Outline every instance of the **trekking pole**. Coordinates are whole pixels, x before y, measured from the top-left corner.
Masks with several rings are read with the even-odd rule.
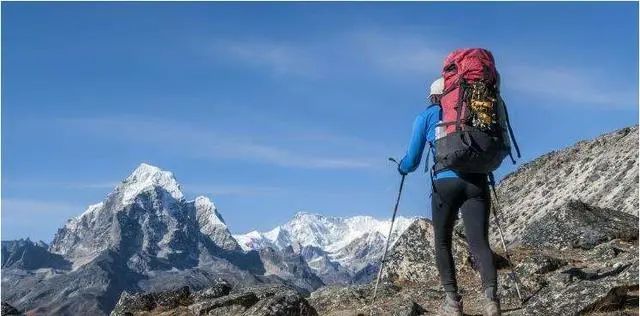
[[[520,289],[520,282],[515,272],[514,266],[513,266],[509,252],[507,248],[497,211],[500,207],[498,197],[495,188],[495,182],[492,174],[490,174],[490,180],[495,203],[492,203],[493,213],[494,217],[494,221],[498,230],[500,238],[510,270],[509,277],[515,285],[516,290],[521,308],[523,304],[523,300]]]
[[[394,223],[397,212],[402,191],[405,178],[405,175],[402,175],[398,193],[391,221],[390,227],[383,254],[374,289],[374,291],[370,307],[370,315],[373,315],[373,306],[375,302],[378,287],[383,271],[388,250],[391,238]],[[399,165],[396,159],[390,157],[389,160]]]

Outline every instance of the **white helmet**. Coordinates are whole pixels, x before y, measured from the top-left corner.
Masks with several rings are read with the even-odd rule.
[[[443,94],[444,90],[444,79],[441,77],[440,77],[433,82],[430,87],[430,92],[429,97],[431,97],[433,95],[439,95]]]

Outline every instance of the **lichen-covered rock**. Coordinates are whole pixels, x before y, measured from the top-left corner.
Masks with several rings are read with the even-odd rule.
[[[244,315],[261,316],[287,316],[310,315],[315,315],[317,314],[314,308],[310,306],[306,299],[302,298],[299,293],[291,290],[285,291],[277,291],[273,292],[273,295],[263,297],[259,301],[244,312]]]
[[[228,283],[221,281],[209,288],[193,293],[186,287],[173,291],[158,292],[142,294],[133,294],[123,293],[116,307],[112,312],[111,316],[174,315],[222,315],[283,316],[291,315],[308,316],[317,315],[315,311],[303,297],[294,289],[278,285],[267,285],[237,288],[232,290]]]
[[[409,316],[418,315],[422,315],[425,311],[415,300],[411,295],[405,295],[408,293],[401,292],[401,288],[390,283],[381,283],[378,289],[376,301],[372,304],[372,297],[374,289],[374,284],[345,286],[331,286],[322,288],[312,294],[309,301],[320,315],[335,316],[380,315]]]
[[[433,243],[433,227],[431,221],[424,219],[418,219],[402,234],[394,245],[387,258],[383,274],[383,278],[399,284],[408,284],[429,283],[436,282],[438,278],[438,273],[435,261],[435,257]],[[453,251],[455,260],[460,264],[456,266],[459,274],[462,269],[472,269],[472,261],[466,241],[462,236],[456,233],[453,238]]]

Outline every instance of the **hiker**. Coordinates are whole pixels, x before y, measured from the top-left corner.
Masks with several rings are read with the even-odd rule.
[[[429,105],[415,120],[408,150],[397,169],[403,176],[416,170],[420,163],[425,144],[429,144],[429,155],[434,156],[434,165],[431,172],[432,190],[432,216],[436,262],[441,282],[446,294],[441,310],[441,315],[462,315],[463,302],[458,290],[452,253],[452,233],[459,210],[462,214],[466,236],[472,254],[477,261],[481,275],[484,295],[483,314],[492,316],[500,315],[500,305],[497,295],[497,274],[493,254],[488,241],[488,233],[490,209],[489,173],[497,168],[506,155],[511,155],[509,139],[505,141],[504,137],[512,137],[504,104],[498,93],[498,75],[493,65],[493,57],[487,50],[457,50],[447,57],[442,77],[431,83],[428,99]],[[458,114],[456,109],[466,109]],[[474,73],[479,64],[482,68]]]

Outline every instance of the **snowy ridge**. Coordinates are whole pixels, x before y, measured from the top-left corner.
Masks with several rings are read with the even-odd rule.
[[[380,220],[370,216],[338,217],[324,216],[319,214],[307,212],[298,212],[289,222],[264,233],[253,231],[246,234],[233,235],[245,251],[263,248],[269,246],[280,249],[296,243],[302,246],[314,246],[328,252],[336,252],[348,245],[355,240],[369,234],[376,232],[382,234],[385,239],[389,231],[390,220]],[[393,235],[400,235],[416,218],[396,217]]]
[[[298,212],[290,221],[267,232],[262,233],[256,231],[234,236],[241,248],[246,251],[270,248],[281,250],[291,246],[299,250],[309,266],[325,280],[337,278],[335,273],[348,273],[353,276],[366,267],[377,262],[382,254],[390,226],[390,220],[380,220],[369,216],[339,217],[325,216],[308,212]],[[391,238],[391,245],[417,219],[397,216]],[[350,282],[343,279],[338,282]]]
[[[104,202],[100,202],[89,206],[81,215],[77,217],[79,219],[98,210],[102,208],[104,204]]]

